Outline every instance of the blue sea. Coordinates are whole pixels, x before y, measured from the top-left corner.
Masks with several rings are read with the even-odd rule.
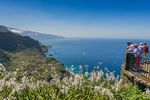
[[[61,62],[68,68],[70,68],[72,64],[77,69],[79,68],[79,65],[86,65],[90,66],[91,70],[92,70],[93,67],[98,65],[98,63],[101,63],[101,67],[102,69],[107,68],[111,71],[115,71],[115,75],[119,75],[121,70],[121,66],[125,61],[125,55],[126,43],[129,41],[133,41],[133,42],[138,44],[141,42],[146,42],[150,45],[150,41],[148,40],[144,40],[136,39],[138,40],[132,39],[92,39],[74,38],[65,38],[63,39],[59,39],[45,40],[41,40],[41,42],[47,45],[52,45],[52,48],[49,48],[48,54],[51,54]],[[77,71],[79,70],[75,70]]]

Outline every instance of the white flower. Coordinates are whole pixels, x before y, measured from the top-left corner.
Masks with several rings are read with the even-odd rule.
[[[85,77],[89,77],[89,73],[86,71],[84,74]]]
[[[150,88],[146,88],[145,93],[150,96]]]
[[[0,80],[0,91],[2,91],[4,86],[5,86],[5,80],[1,79],[3,80]]]
[[[4,66],[2,66],[4,65],[0,63],[0,71],[5,71],[6,70]]]

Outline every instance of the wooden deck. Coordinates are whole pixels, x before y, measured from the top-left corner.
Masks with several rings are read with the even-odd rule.
[[[123,69],[122,73],[129,78],[130,78],[130,79],[133,83],[137,83],[141,85],[141,84],[146,87],[150,87],[150,59],[146,58],[142,59],[141,66],[142,67],[144,67],[142,69],[138,70],[134,70],[133,68],[134,66],[133,61],[130,61],[134,59],[130,57],[133,57],[131,55],[127,57],[126,58],[126,64],[123,64]]]
[[[148,60],[142,64],[141,65],[143,68],[143,70],[139,72],[137,74],[139,73],[140,75],[141,76],[145,78],[149,81],[150,81],[150,60]]]
[[[150,79],[144,78],[146,77],[142,75],[137,72],[130,71],[126,70],[125,69],[123,74],[131,79],[132,79],[133,82],[137,82],[147,87],[150,87]]]

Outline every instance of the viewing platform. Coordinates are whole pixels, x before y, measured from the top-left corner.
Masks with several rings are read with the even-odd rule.
[[[128,52],[127,54],[126,52],[126,57],[125,64],[122,65],[122,74],[128,78],[133,84],[137,84],[138,86],[142,88],[145,87],[150,87],[150,59],[148,58],[142,58],[142,59],[139,69],[137,70],[134,69],[134,63],[135,59],[134,57],[134,53]]]

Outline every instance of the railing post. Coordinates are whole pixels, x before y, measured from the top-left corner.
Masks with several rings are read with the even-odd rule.
[[[126,52],[126,57],[125,66],[125,70],[132,70],[133,66],[134,68],[135,57],[133,52]]]

